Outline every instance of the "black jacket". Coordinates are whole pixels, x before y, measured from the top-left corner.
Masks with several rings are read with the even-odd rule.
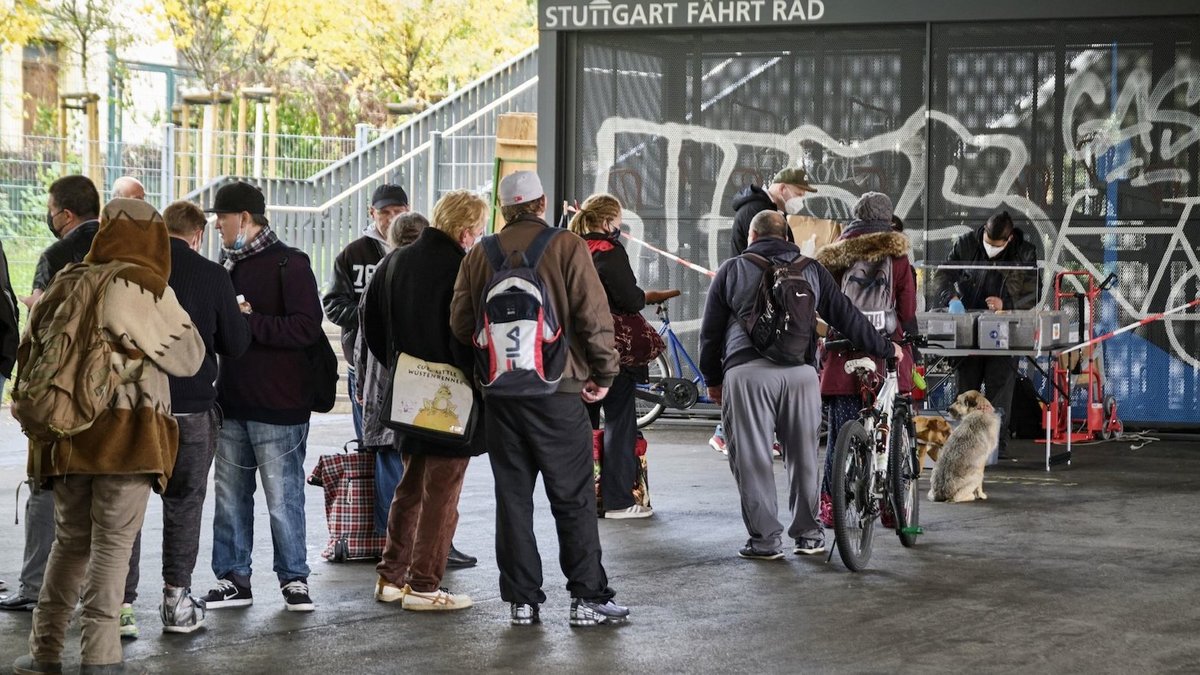
[[[766,210],[779,210],[770,196],[763,188],[754,185],[750,185],[734,195],[732,199],[732,207],[735,212],[733,227],[731,237],[731,248],[733,257],[744,252],[747,246],[751,220],[760,212]],[[789,228],[786,234],[787,241],[793,241],[793,236]]]
[[[180,304],[189,315],[205,345],[205,356],[199,371],[191,377],[169,377],[172,413],[199,413],[211,409],[216,399],[215,381],[218,375],[217,355],[236,359],[244,353],[250,344],[251,334],[246,316],[239,310],[229,273],[220,265],[207,259],[190,249],[184,241],[173,237],[170,240],[171,252],[171,271],[169,282]]]
[[[763,272],[757,265],[740,256],[725,261],[718,270],[709,288],[700,330],[700,371],[709,386],[722,385],[726,370],[762,357],[752,344],[740,318],[750,313]],[[828,270],[814,260],[805,269],[804,275],[816,296],[816,312],[828,323],[844,336],[873,356],[884,358],[894,353],[891,343],[877,332],[866,318],[844,295]],[[775,238],[765,238],[755,242],[746,250],[776,261],[791,261],[802,255],[795,244]],[[815,326],[812,341],[806,353],[806,363],[815,365],[816,337]]]
[[[68,264],[82,262],[89,251],[99,226],[99,220],[89,220],[80,224],[61,239],[50,245],[41,255],[37,263],[32,286],[34,290],[46,290],[55,275]]]
[[[645,292],[638,285],[625,248],[616,240],[610,236],[602,233],[590,233],[583,236],[608,299],[610,311],[615,314],[630,314],[640,312],[645,306]]]
[[[938,306],[947,306],[953,296],[957,295],[967,309],[986,309],[986,298],[993,296],[1002,298],[1005,309],[1030,309],[1037,304],[1039,293],[1039,275],[1037,271],[991,271],[984,269],[969,270],[940,270],[935,274]],[[1026,239],[1022,229],[1014,228],[1012,240],[996,258],[989,259],[983,245],[984,228],[980,227],[974,231],[963,234],[955,241],[947,262],[985,265],[1035,265],[1038,259],[1036,246]]]
[[[12,289],[7,258],[1,242],[0,245],[0,377],[11,378],[19,343],[18,310],[16,295]]]
[[[361,297],[378,265],[387,252],[385,244],[376,236],[365,234],[347,245],[335,259],[332,279],[328,292],[321,298],[325,315],[334,323],[342,328],[341,344],[347,363],[354,364],[354,350],[358,328],[358,307]]]
[[[454,287],[465,252],[459,244],[443,231],[430,227],[423,230],[416,241],[390,253],[375,271],[386,281],[389,268],[396,266],[390,289],[386,283],[371,283],[363,300],[362,325],[364,343],[378,361],[391,367],[394,354],[401,351],[423,360],[454,365],[470,377],[475,367],[473,349],[455,339],[450,328],[450,310]],[[464,446],[444,444],[395,432],[395,448],[403,453],[456,457],[476,456],[485,453],[482,407],[483,399],[476,390],[477,422],[471,444]]]

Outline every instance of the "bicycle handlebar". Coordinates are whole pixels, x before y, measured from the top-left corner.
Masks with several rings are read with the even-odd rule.
[[[829,351],[844,352],[860,352],[864,351],[848,339],[838,339],[836,340],[826,340],[825,345],[825,349]],[[899,340],[888,340],[902,346],[915,346],[919,348],[927,347],[928,343],[927,338],[921,334],[906,334]]]

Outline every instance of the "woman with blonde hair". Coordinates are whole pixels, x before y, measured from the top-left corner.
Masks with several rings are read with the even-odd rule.
[[[593,428],[598,430],[600,411],[605,414],[600,494],[605,518],[646,518],[654,514],[651,508],[638,502],[633,492],[638,472],[638,461],[635,451],[637,436],[635,394],[635,382],[646,379],[646,367],[622,367],[604,400],[587,405]],[[677,291],[643,291],[638,285],[626,251],[620,242],[622,207],[618,199],[610,194],[599,193],[586,199],[568,223],[571,231],[581,236],[587,244],[613,314],[637,314],[650,302],[660,302],[673,295],[679,295]]]
[[[454,283],[466,251],[483,235],[488,206],[485,200],[468,190],[454,190],[444,195],[435,205],[430,226],[422,231],[413,243],[398,249],[376,270],[375,278],[384,280],[369,286],[364,302],[362,333],[372,356],[391,367],[396,354],[403,353],[429,362],[452,365],[469,374],[474,366],[474,352],[451,335],[449,320]],[[458,500],[469,459],[484,452],[482,425],[477,425],[473,436],[466,445],[430,440],[396,431],[394,446],[402,455],[405,469],[391,503],[386,544],[378,568],[375,599],[385,602],[401,601],[404,610],[455,610],[472,606],[471,597],[440,588],[458,519]],[[476,393],[475,406],[482,406],[482,398]]]

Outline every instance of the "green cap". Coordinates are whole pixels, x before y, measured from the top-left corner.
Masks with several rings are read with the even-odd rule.
[[[798,187],[807,192],[818,192],[815,188],[810,185],[808,176],[804,169],[796,167],[787,167],[780,170],[771,180],[772,183],[782,183],[792,185]]]

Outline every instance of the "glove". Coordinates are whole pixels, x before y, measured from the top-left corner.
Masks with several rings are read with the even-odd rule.
[[[966,312],[965,307],[959,298],[954,298],[949,303],[948,308],[948,312],[952,314],[965,314]]]

